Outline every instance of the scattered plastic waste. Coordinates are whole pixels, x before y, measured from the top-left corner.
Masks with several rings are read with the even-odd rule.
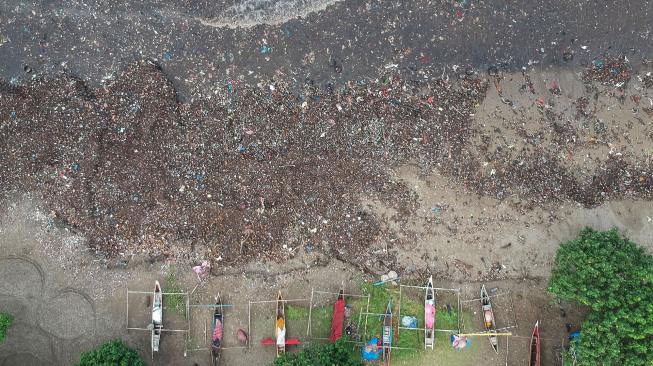
[[[210,273],[211,265],[209,261],[208,260],[204,260],[202,261],[201,261],[200,265],[192,267],[193,272],[197,275],[198,280],[200,280],[205,277]]]
[[[403,316],[401,320],[401,323],[403,327],[412,329],[417,328],[417,318],[413,316]]]

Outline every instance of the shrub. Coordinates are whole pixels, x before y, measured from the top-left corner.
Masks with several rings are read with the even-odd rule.
[[[359,355],[351,350],[348,346],[344,338],[340,338],[336,343],[320,344],[311,345],[295,353],[287,353],[273,362],[271,366],[331,366],[335,365],[342,366],[361,366],[363,365]]]
[[[120,340],[116,339],[108,342],[93,350],[81,354],[79,366],[146,366],[136,351],[128,347]]]
[[[559,298],[575,301],[591,309],[581,326],[581,336],[577,351],[579,365],[613,365],[632,366],[653,364],[653,257],[645,253],[644,249],[620,235],[616,229],[600,232],[587,228],[582,230],[578,238],[561,245],[558,250],[548,290]]]
[[[5,313],[0,313],[0,343],[3,343],[5,339],[7,330],[11,325],[13,321],[13,317],[11,314]]]

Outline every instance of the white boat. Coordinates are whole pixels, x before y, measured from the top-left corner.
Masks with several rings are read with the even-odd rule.
[[[496,333],[496,323],[491,303],[490,298],[484,285],[482,285],[480,296],[482,308],[483,323],[484,327],[488,333]],[[494,351],[498,354],[498,335],[490,335],[489,337],[490,343]]]
[[[162,317],[163,310],[162,297],[162,292],[159,281],[156,281],[153,295],[152,316],[152,333],[151,346],[153,352],[158,352],[159,350],[161,333],[163,328]]]
[[[424,306],[425,314],[425,348],[434,348],[435,332],[434,333],[436,318],[436,305],[435,294],[433,286],[432,276],[431,276],[426,287],[425,292],[425,302]]]

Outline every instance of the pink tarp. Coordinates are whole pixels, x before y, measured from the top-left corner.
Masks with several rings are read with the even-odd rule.
[[[431,330],[434,326],[435,320],[435,306],[432,304],[426,304],[425,308],[426,328]]]
[[[334,307],[332,321],[331,329],[330,338],[329,338],[331,342],[336,342],[342,336],[343,330],[344,319],[345,311],[345,303],[344,299],[339,299],[335,302]]]

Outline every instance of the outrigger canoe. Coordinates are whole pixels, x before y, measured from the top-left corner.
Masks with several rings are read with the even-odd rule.
[[[329,338],[331,342],[335,342],[342,337],[344,320],[345,316],[345,308],[344,287],[344,283],[339,291],[337,299],[334,304],[330,336]]]
[[[540,366],[540,338],[539,325],[539,321],[537,321],[534,326],[530,343],[530,361],[529,366]]]
[[[219,365],[220,356],[220,352],[222,347],[223,329],[223,308],[221,299],[219,293],[215,298],[215,305],[212,323],[212,338],[211,351],[213,366]]]
[[[382,364],[385,366],[389,366],[392,346],[393,335],[392,324],[392,316],[391,301],[389,301],[387,307],[383,322],[382,343]]]
[[[490,298],[484,285],[482,285],[480,293],[480,299],[482,307],[483,324],[485,329],[489,333],[496,333],[496,323],[491,303]],[[490,335],[489,338],[490,343],[494,351],[498,354],[498,336],[494,335]]]
[[[163,328],[162,317],[163,308],[162,299],[162,292],[160,283],[156,280],[153,294],[152,317],[151,346],[153,352],[158,352],[159,350],[161,334]]]
[[[277,305],[275,321],[275,338],[268,337],[260,341],[262,345],[267,346],[275,345],[276,349],[277,357],[279,357],[285,353],[287,345],[299,345],[301,342],[297,338],[286,339],[286,323],[284,302],[280,290],[277,297]]]
[[[432,275],[427,284],[425,292],[425,303],[424,307],[425,313],[425,348],[434,348],[434,344],[436,312],[436,305],[435,294],[433,286]]]
[[[277,306],[275,328],[276,347],[277,357],[278,357],[284,354],[286,350],[286,336],[285,313],[285,304],[282,297],[280,290],[277,297]]]

